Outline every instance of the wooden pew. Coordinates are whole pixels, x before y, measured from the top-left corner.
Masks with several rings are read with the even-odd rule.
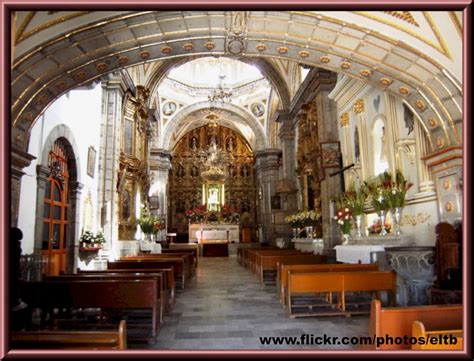
[[[186,276],[188,273],[186,269],[186,265],[183,258],[161,258],[163,259],[145,260],[134,260],[126,261],[122,260],[114,261],[107,261],[107,269],[111,270],[124,269],[132,270],[141,269],[151,269],[168,268],[172,267],[174,271],[175,282],[180,285],[180,289],[183,290],[185,285]]]
[[[163,281],[163,287],[169,301],[165,308],[166,310],[170,310],[173,304],[175,304],[176,298],[174,271],[172,267],[168,268],[146,269],[123,269],[101,270],[82,270],[78,269],[77,272],[79,274],[113,274],[130,274],[134,275],[151,274],[164,274]]]
[[[107,309],[151,309],[152,313],[152,336],[156,338],[159,327],[159,291],[156,280],[85,280],[26,282],[21,283],[21,292],[22,298],[28,305],[31,309],[40,308],[44,311],[50,311],[55,308],[62,309],[96,308]]]
[[[109,330],[95,330],[85,331],[81,330],[73,331],[75,330],[53,331],[49,330],[29,331],[16,331],[11,333],[10,340],[10,345],[12,349],[71,349],[94,350],[127,350],[126,324],[126,320],[121,320],[117,331]]]
[[[153,280],[157,283],[157,287],[159,290],[158,296],[159,310],[159,319],[160,325],[163,321],[163,314],[169,301],[166,296],[163,287],[163,273],[147,274],[141,274],[123,273],[121,274],[105,273],[100,274],[64,274],[57,276],[44,276],[43,279],[45,281],[49,281],[90,280],[119,280],[117,281],[126,280]]]
[[[193,276],[195,269],[193,255],[189,253],[172,254],[166,253],[162,254],[151,254],[144,256],[140,255],[123,257],[118,260],[123,261],[158,261],[164,259],[164,260],[171,259],[182,259],[184,263],[183,271],[187,280]]]
[[[392,271],[370,271],[354,272],[349,272],[306,273],[289,273],[288,280],[287,305],[287,310],[290,317],[322,315],[347,315],[363,313],[369,313],[366,311],[350,311],[346,309],[346,292],[370,292],[389,291],[390,298],[392,303],[394,302],[396,293],[396,273]],[[297,313],[293,312],[293,308],[298,306],[293,306],[292,299],[294,296],[307,294],[322,294],[326,295],[334,293],[338,295],[338,303],[335,308],[330,298],[327,303],[306,305],[300,307],[310,308],[308,313]],[[314,307],[320,308],[321,307],[330,308],[329,311],[312,312]]]
[[[324,263],[326,259],[325,256],[304,253],[300,254],[275,254],[271,255],[267,254],[262,254],[258,256],[258,273],[260,282],[264,283],[264,278],[265,272],[274,274],[276,276],[271,280],[274,282],[277,275],[277,266],[279,262],[292,261],[311,261],[315,263]]]
[[[191,249],[187,248],[176,248],[172,249],[162,249],[162,253],[164,254],[183,253],[188,253],[193,255],[194,261],[194,266],[197,267],[198,265],[198,248]]]
[[[239,251],[241,249],[241,263],[245,268],[249,268],[250,266],[250,260],[249,258],[251,254],[259,250],[277,250],[280,248],[274,247],[250,247],[252,248],[244,247],[240,248],[239,247]]]
[[[373,300],[371,304],[371,309],[369,327],[369,337],[375,338],[380,337],[385,339],[386,335],[394,338],[397,337],[412,336],[413,323],[417,321],[421,322],[428,330],[463,330],[463,309],[462,305],[434,305],[420,306],[398,307],[382,307],[380,300]],[[388,344],[378,345],[374,344],[367,348],[378,350],[397,350],[410,349],[411,345],[407,344]]]
[[[446,342],[434,344],[430,343],[424,343],[426,344],[419,343],[413,344],[411,348],[414,350],[435,350],[439,351],[454,350],[463,350],[463,329],[449,330],[426,330],[425,326],[422,322],[418,321],[414,321],[412,327],[412,337],[419,339],[427,340],[432,338],[439,339],[444,339],[449,340],[447,345]]]
[[[260,250],[253,252],[249,252],[248,259],[250,268],[254,273],[258,275],[258,271],[260,267],[261,259],[262,255],[301,255],[306,254],[302,252],[297,250],[285,250],[279,249],[277,250]]]
[[[289,273],[308,273],[331,272],[343,272],[350,271],[354,272],[369,271],[377,271],[379,267],[375,264],[288,264],[294,262],[303,262],[297,259],[293,260],[285,260],[278,264],[278,271],[277,273],[278,281],[277,285],[279,292],[280,301],[284,308],[286,308],[287,291]]]

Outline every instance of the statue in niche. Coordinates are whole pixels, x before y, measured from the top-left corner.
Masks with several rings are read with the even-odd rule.
[[[197,177],[199,174],[198,168],[196,166],[192,166],[191,171],[191,176],[193,177]]]
[[[193,136],[190,141],[190,142],[189,146],[192,151],[196,151],[199,147],[199,139],[198,141],[197,137]]]
[[[219,144],[218,145],[218,140],[216,135],[214,134],[213,134],[208,137],[208,145],[213,147],[215,145],[217,148]]]
[[[184,168],[181,164],[178,166],[177,173],[177,177],[179,178],[183,178],[185,176],[185,172]]]
[[[405,126],[408,131],[407,135],[409,135],[414,129],[414,118],[413,114],[409,108],[404,104],[403,103],[404,113],[404,118]]]
[[[385,126],[383,126],[382,129],[381,145],[381,149],[380,160],[383,162],[387,162],[387,158],[388,152],[387,148],[388,144],[387,145],[385,130]]]
[[[248,176],[248,167],[247,165],[243,165],[241,168],[241,175],[243,178],[247,178]]]
[[[228,152],[233,152],[234,150],[235,144],[234,146],[234,141],[233,137],[229,137],[226,144],[226,148]]]
[[[233,165],[229,165],[229,177],[232,178],[235,176],[235,169]]]
[[[124,220],[128,220],[130,217],[130,194],[128,191],[124,191],[123,193],[122,206],[122,219]]]
[[[358,128],[359,127],[355,126],[354,135],[354,149],[355,163],[359,163],[360,161],[360,154],[359,135]]]

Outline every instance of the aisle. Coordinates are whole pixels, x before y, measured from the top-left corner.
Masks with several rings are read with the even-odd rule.
[[[262,345],[258,337],[273,336],[295,336],[299,337],[303,334],[318,336],[368,336],[368,316],[346,317],[329,317],[290,319],[278,302],[275,286],[262,286],[255,275],[238,264],[235,255],[227,258],[200,258],[197,274],[183,292],[178,293],[175,307],[171,313],[165,317],[164,322],[156,343],[148,345],[147,349],[298,349],[321,349],[348,348],[348,346],[318,346]]]

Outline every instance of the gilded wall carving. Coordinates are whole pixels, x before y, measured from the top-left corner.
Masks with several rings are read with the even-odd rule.
[[[124,240],[134,239],[137,226],[136,207],[147,203],[147,198],[150,182],[147,170],[148,139],[149,135],[147,131],[149,127],[148,121],[149,113],[149,109],[145,106],[149,95],[149,90],[142,86],[137,86],[137,91],[136,96],[127,96],[125,102],[122,121],[121,148],[120,154],[119,171],[117,177],[117,190],[119,197],[119,239]],[[140,205],[135,204],[139,193]]]
[[[231,129],[214,124],[197,128],[184,135],[174,148],[169,180],[169,207],[168,211],[170,228],[175,230],[179,233],[187,233],[188,227],[188,222],[184,215],[185,211],[203,204],[202,186],[203,182],[200,177],[202,169],[201,165],[205,159],[212,137],[215,136],[217,147],[227,152],[231,160],[227,166],[227,179],[225,183],[225,203],[236,208],[241,215],[241,223],[246,222],[246,226],[253,227],[256,213],[255,204],[256,197],[255,178],[253,167],[254,155],[250,147],[243,137]]]

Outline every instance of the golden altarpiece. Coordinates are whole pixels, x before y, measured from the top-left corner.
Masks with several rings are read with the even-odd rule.
[[[209,211],[218,212],[223,204],[229,205],[237,210],[240,215],[240,225],[251,229],[255,227],[254,221],[256,217],[256,196],[255,177],[253,167],[255,158],[253,152],[245,139],[235,131],[211,121],[208,125],[202,126],[191,131],[184,135],[176,145],[173,151],[172,167],[169,179],[169,197],[168,220],[169,228],[183,234],[188,232],[188,221],[184,215],[187,210],[193,209],[201,205],[206,205]],[[203,181],[201,175],[204,170],[203,165],[209,155],[208,150],[214,142],[218,151],[225,152],[228,157],[228,162],[224,165],[226,174],[225,181],[214,184]]]
[[[149,96],[149,90],[142,86],[137,86],[136,91],[136,96],[129,94],[125,97],[123,110],[121,142],[120,159],[120,168],[117,183],[117,189],[119,196],[119,239],[134,239],[136,230],[137,220],[137,207],[141,207],[142,202],[146,204],[149,185],[149,178],[147,170],[147,163],[149,128],[148,120],[149,116],[149,112],[146,106],[146,102]]]
[[[314,140],[319,139],[316,109],[314,101],[303,105],[299,114],[298,131],[297,166],[296,170],[302,193],[302,201],[303,209],[308,210],[315,210],[321,213],[321,188],[320,183],[325,174],[322,172],[320,143]],[[320,220],[316,225],[315,229],[318,235],[322,235],[322,225]]]

